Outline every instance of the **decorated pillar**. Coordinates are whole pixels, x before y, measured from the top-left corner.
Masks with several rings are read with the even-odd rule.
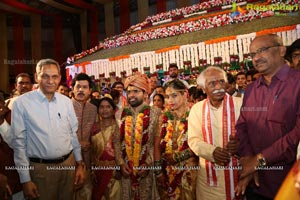
[[[177,7],[180,8],[190,6],[190,0],[177,0]]]
[[[89,15],[90,13],[90,48],[92,48],[97,45],[98,45],[99,42],[98,37],[98,13],[95,9],[95,11],[90,10]]]
[[[53,46],[53,51],[54,59],[60,63],[64,62],[63,61],[62,54],[62,24],[63,26],[62,17],[60,16],[54,16],[53,27],[53,41],[54,39]]]
[[[41,35],[42,37],[41,24],[41,16],[36,14],[32,14],[30,17],[31,27],[31,48],[32,60],[35,61],[39,60],[42,58],[41,51],[42,53]],[[35,65],[33,64],[36,64],[37,63],[32,64],[32,71],[35,71]]]
[[[24,39],[23,32],[24,34],[23,25],[23,16],[14,14],[13,17],[12,21],[13,27],[13,54],[14,64],[14,72],[15,76],[20,73],[24,72],[24,64],[23,62],[25,58],[24,57]]]
[[[147,0],[138,0],[138,20],[139,22],[143,22],[149,14],[149,1]]]
[[[0,55],[1,64],[0,83],[0,88],[2,88],[5,92],[9,92],[9,67],[7,63],[8,53],[7,35],[6,16],[4,13],[0,13],[0,28],[1,32],[0,43],[1,48]]]
[[[81,36],[82,50],[86,50],[87,48],[87,11],[83,11],[83,12],[80,16],[80,20]]]
[[[166,0],[158,0],[157,3],[157,13],[161,13],[166,11]]]
[[[109,2],[105,4],[104,3],[105,19],[105,28],[106,36],[109,37],[115,35],[115,30],[114,25],[115,27],[114,20],[114,15],[113,6],[114,2],[112,1],[110,2]]]
[[[130,13],[129,0],[119,0],[120,7],[119,11],[120,15],[120,29],[121,33],[127,30],[130,26]]]

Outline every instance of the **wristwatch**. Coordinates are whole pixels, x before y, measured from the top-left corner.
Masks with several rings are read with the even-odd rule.
[[[260,152],[258,155],[257,153],[257,157],[258,167],[262,167],[260,168],[265,167],[266,167],[267,163],[266,160]]]

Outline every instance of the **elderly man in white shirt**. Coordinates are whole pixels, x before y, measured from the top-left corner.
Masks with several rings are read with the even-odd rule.
[[[209,200],[234,199],[235,195],[234,190],[237,183],[237,161],[233,156],[236,152],[238,147],[238,143],[235,139],[235,123],[239,116],[242,103],[242,99],[237,97],[233,97],[227,94],[225,90],[227,81],[226,72],[219,68],[211,66],[204,70],[200,75],[197,80],[198,85],[200,85],[207,95],[207,99],[194,104],[190,112],[188,122],[188,143],[191,149],[199,158],[200,169],[197,175],[197,185],[196,189],[197,193],[197,200]]]
[[[74,182],[75,184],[75,189],[83,185],[84,179],[84,167],[81,155],[81,148],[76,133],[78,124],[74,109],[71,100],[65,96],[55,92],[61,79],[59,63],[51,59],[43,59],[38,62],[36,68],[36,74],[35,78],[39,86],[38,90],[29,92],[19,97],[14,103],[12,111],[12,117],[11,132],[13,136],[12,146],[14,151],[14,160],[20,176],[20,181],[23,185],[24,196],[27,198],[38,198],[41,200],[47,199],[51,200],[55,199],[59,200],[72,199],[74,190]],[[76,161],[76,168],[75,165],[74,156]]]

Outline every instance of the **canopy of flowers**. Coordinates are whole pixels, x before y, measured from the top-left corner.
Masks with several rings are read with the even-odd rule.
[[[224,11],[219,14],[212,15],[208,15],[208,17],[201,17],[201,15],[214,11],[218,11],[232,8],[231,4],[234,2],[239,3],[236,5],[244,5],[248,2],[240,0],[210,0],[210,1],[197,4],[191,6],[173,10],[148,17],[144,22],[135,25],[131,27],[124,33],[106,39],[93,48],[74,55],[68,58],[67,63],[71,63],[77,60],[93,53],[101,49],[108,49],[145,41],[157,39],[179,35],[180,34],[193,32],[231,24],[250,21],[256,19],[273,16],[275,12],[269,11],[249,10],[233,15],[233,13]],[[181,23],[180,22],[172,24],[170,24],[170,19],[176,21],[177,21],[179,16],[189,18],[192,14],[196,14],[200,17],[192,18],[190,20],[186,20]],[[164,26],[153,26],[154,24],[161,22],[169,22]],[[284,4],[293,4],[297,3],[297,0],[289,0]],[[282,1],[274,0],[271,3],[279,3]],[[259,0],[251,0],[247,3],[257,2]],[[144,27],[146,30],[141,31]],[[207,11],[203,13],[204,9]]]

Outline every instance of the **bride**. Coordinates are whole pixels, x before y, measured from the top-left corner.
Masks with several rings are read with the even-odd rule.
[[[187,89],[183,83],[179,79],[175,79],[165,84],[166,98],[166,102],[169,110],[165,111],[162,115],[160,121],[160,125],[161,129],[155,140],[154,160],[155,171],[159,194],[161,199],[184,200],[191,200],[196,199],[196,169],[198,165],[198,160],[189,147],[187,143],[187,139],[189,107],[187,99]]]

